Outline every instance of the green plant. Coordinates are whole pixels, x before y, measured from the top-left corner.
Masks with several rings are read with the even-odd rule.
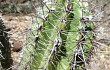
[[[57,2],[53,2],[49,3],[50,2],[44,3],[42,0],[40,9],[43,9],[38,11],[37,10],[36,19],[36,23],[34,23],[33,22],[32,29],[30,32],[30,37],[34,36],[35,38],[33,43],[33,39],[31,38],[28,39],[28,42],[30,42],[30,46],[29,44],[25,49],[23,50],[29,54],[23,55],[26,56],[26,55],[30,56],[31,61],[29,61],[30,65],[29,64],[31,70],[68,70],[81,69],[81,68],[86,66],[86,58],[88,57],[88,53],[85,52],[87,52],[91,49],[92,45],[93,31],[93,26],[92,22],[86,22],[85,18],[81,17],[81,7],[83,7],[83,5],[80,5],[77,0],[57,0]],[[77,52],[73,52],[76,48]],[[84,14],[86,17],[86,14],[89,15],[88,13]],[[80,61],[82,62],[80,63],[76,63]],[[34,44],[35,42],[35,46]],[[77,53],[79,54],[76,54]]]

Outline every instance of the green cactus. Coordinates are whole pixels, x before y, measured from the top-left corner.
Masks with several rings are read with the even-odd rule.
[[[31,56],[28,58],[32,61],[28,61],[30,62],[30,70],[70,70],[70,69],[72,70],[74,66],[75,59],[76,57],[76,62],[78,59],[80,60],[84,60],[81,65],[76,63],[76,65],[79,65],[79,67],[75,66],[76,69],[80,69],[81,66],[85,67],[85,60],[88,55],[89,54],[85,53],[86,51],[91,49],[92,45],[91,39],[93,38],[93,34],[91,33],[92,31],[93,26],[91,22],[88,23],[90,24],[86,24],[82,22],[81,21],[81,7],[83,6],[80,6],[77,0],[57,0],[57,2],[47,3],[43,3],[42,1],[42,5],[40,8],[43,10],[39,10],[38,14],[36,14],[36,23],[33,23],[32,28],[33,28],[30,32],[30,37],[35,36],[34,41],[33,43],[33,38],[29,38],[28,41],[29,43],[30,41],[30,45],[29,45],[25,48],[24,49],[25,52],[23,53],[28,53],[23,56]],[[77,55],[79,56],[74,56],[75,53],[73,52],[76,48],[76,50],[81,50],[80,53],[82,53]],[[84,30],[85,32],[88,31],[86,34],[82,31]],[[86,44],[82,43],[83,40]],[[82,58],[80,59],[79,59],[80,56]],[[27,60],[25,59],[24,59],[25,61]],[[88,30],[89,29],[90,29],[92,30]],[[82,47],[83,46],[85,47]]]

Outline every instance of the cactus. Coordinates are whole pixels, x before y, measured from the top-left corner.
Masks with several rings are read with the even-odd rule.
[[[36,23],[33,23],[30,31],[28,41],[29,45],[24,48],[23,47],[25,55],[24,53],[25,58],[27,55],[28,59],[22,59],[26,62],[30,64],[24,65],[25,69],[36,70],[73,70],[80,69],[80,67],[85,67],[86,65],[86,59],[88,56],[87,50],[90,50],[92,46],[92,41],[91,41],[93,37],[92,30],[93,27],[92,22],[87,22],[82,18],[81,20],[81,9],[82,5],[80,6],[77,0],[57,0],[57,2],[53,1],[54,2],[47,2],[41,1],[41,6],[39,11],[37,11],[35,22]],[[76,49],[77,50],[79,54],[76,55],[75,52],[72,52]],[[79,61],[81,61],[81,63],[75,63]],[[32,36],[34,36],[34,38],[33,38]],[[34,39],[34,41],[32,40]],[[85,43],[87,44],[84,44]],[[77,66],[78,65],[80,66]]]
[[[76,44],[76,48],[74,52],[73,53],[73,57],[70,64],[71,70],[83,70],[81,69],[86,70],[87,65],[92,54],[93,48],[94,50],[93,45],[93,39],[95,39],[94,27],[94,23],[90,21],[90,19],[86,17],[91,15],[90,11],[89,13],[86,11],[83,12],[82,10],[82,16],[80,20],[80,26],[78,31],[79,33],[79,38],[76,42],[77,46]],[[81,7],[84,7],[84,3],[82,3]]]
[[[0,58],[1,66],[2,68],[0,69],[7,70],[5,69],[12,70],[11,67],[13,63],[13,61],[11,57],[11,46],[9,42],[9,39],[7,31],[11,30],[10,29],[6,29],[6,28],[1,18],[0,19]],[[7,66],[7,64],[8,64],[8,65]]]

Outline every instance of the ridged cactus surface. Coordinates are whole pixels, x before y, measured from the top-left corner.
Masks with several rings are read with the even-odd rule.
[[[87,65],[87,58],[89,58],[89,54],[88,54],[92,47],[92,39],[94,38],[93,29],[94,26],[92,22],[89,22],[89,19],[82,16],[88,16],[92,13],[85,12],[87,13],[83,13],[82,9],[85,5],[81,2],[77,0],[56,0],[47,2],[41,0],[41,5],[39,8],[35,8],[37,9],[36,15],[35,22],[32,23],[32,26],[30,30],[29,36],[27,40],[28,45],[22,49],[24,49],[24,55],[23,62],[24,60],[23,68],[25,68],[31,70],[79,70],[83,69],[85,70]]]

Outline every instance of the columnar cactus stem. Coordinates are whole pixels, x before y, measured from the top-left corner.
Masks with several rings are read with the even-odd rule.
[[[11,45],[10,45],[8,36],[7,31],[8,30],[10,29],[6,29],[6,28],[1,18],[0,19],[0,51],[1,49],[0,57],[1,65],[3,69],[4,70],[9,69],[7,70],[12,70],[11,65],[12,67],[13,62],[11,56]]]
[[[36,43],[36,48],[37,52],[39,55],[39,56],[34,57],[37,59],[38,59],[38,65],[36,66],[39,66],[41,62],[42,65],[41,60],[43,59],[43,55],[42,57],[41,54],[45,54],[43,53],[47,51],[42,50],[44,51],[41,50],[43,49],[45,49],[50,46],[51,49],[52,47],[49,45],[46,47],[44,46],[46,45],[42,45],[41,42],[46,44],[50,44],[49,43],[52,45],[51,43],[52,43],[51,41],[49,41],[49,36],[52,35],[50,32],[44,30],[49,30],[53,29],[53,32],[57,34],[55,34],[53,35],[53,39],[56,38],[56,39],[54,40],[59,42],[59,38],[60,40],[61,38],[62,42],[60,46],[58,44],[60,43],[55,43],[57,42],[53,43],[53,44],[53,49],[52,49],[50,54],[48,58],[47,59],[45,67],[44,65],[44,70],[47,68],[50,70],[52,69],[56,69],[59,61],[60,61],[62,56],[66,56],[66,50],[65,45],[67,37],[68,32],[70,28],[71,19],[72,21],[74,17],[74,14],[70,11],[72,11],[72,6],[71,2],[67,2],[67,6],[65,8],[65,1],[63,0],[58,0],[58,3],[57,4],[61,6],[63,9],[58,8],[56,4],[55,8],[55,12],[53,9],[53,12],[49,12],[47,17],[41,18],[44,20],[39,23],[43,22],[42,23],[42,28],[41,30],[37,30],[39,31],[38,34],[39,39]],[[39,49],[39,53],[37,49],[40,48],[41,48],[41,49],[40,51]],[[63,2],[62,3],[62,4],[59,3]],[[56,23],[54,22],[55,20],[56,22]],[[62,11],[64,12],[59,12]]]
[[[88,53],[92,48],[93,44],[92,40],[94,37],[94,31],[93,33],[94,24],[92,22],[88,22],[89,20],[89,18],[85,18],[84,16],[87,16],[87,13],[84,13],[82,10],[83,15],[80,21],[81,26],[80,27],[79,32],[80,36],[78,41],[77,39],[77,45],[76,50],[75,50],[73,59],[70,64],[71,68],[71,70],[75,70],[79,69],[77,70],[82,69],[86,70],[87,62],[88,64],[87,60],[90,55]]]
[[[79,2],[76,0],[57,0],[57,2],[50,2],[46,3],[42,2],[43,6],[42,7],[42,11],[40,11],[37,15],[36,19],[37,21],[35,25],[37,28],[37,29],[35,28],[32,33],[35,37],[35,46],[31,46],[34,48],[31,50],[34,50],[32,54],[33,58],[31,68],[32,70],[36,69],[37,70],[43,69],[44,70],[66,70],[74,68],[78,69],[76,65],[78,64],[80,65],[80,63],[77,63],[77,61],[83,60],[82,65],[84,66],[87,64],[83,65],[86,60],[85,57],[85,50],[84,46],[85,46],[84,42],[88,42],[88,41],[87,37],[89,36],[86,32],[88,28],[89,25],[85,26],[86,24],[85,25],[81,24],[83,27],[79,30],[78,29],[80,23],[83,23],[81,22],[80,21],[80,15],[81,17],[80,11],[81,13],[80,7],[77,2]],[[77,45],[77,50],[78,52],[75,57],[72,56],[73,51],[76,46],[74,46]],[[76,64],[74,67],[73,63],[75,63],[73,59],[70,64],[69,62],[71,58],[75,58]],[[77,40],[76,44],[73,42],[76,40]],[[63,66],[61,69],[61,64],[66,66]],[[85,37],[86,35],[86,39]],[[79,39],[78,41],[77,39]],[[88,47],[88,44],[87,45]]]

